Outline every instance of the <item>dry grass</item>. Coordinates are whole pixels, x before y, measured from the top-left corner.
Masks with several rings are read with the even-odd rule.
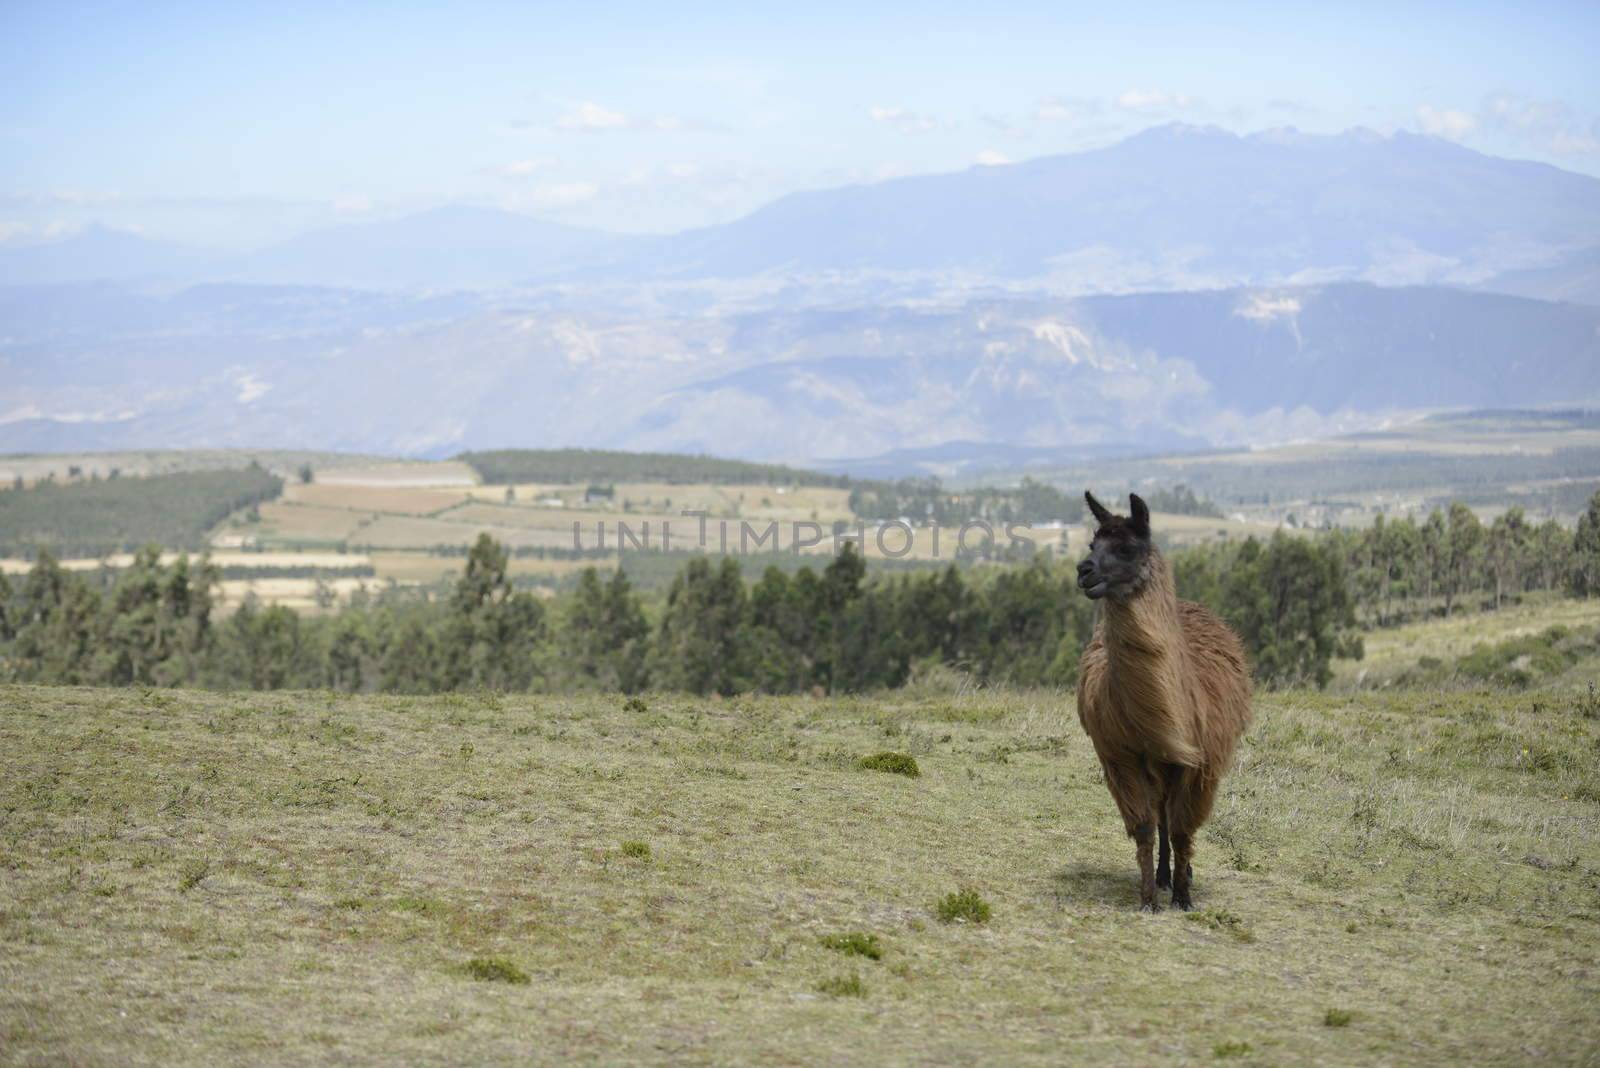
[[[362,463],[345,463],[315,469],[315,482],[327,485],[375,486],[394,488],[439,486],[444,487],[469,487],[478,484],[478,478],[469,464],[456,461],[381,461]]]
[[[1577,714],[1568,694],[1268,695],[1196,857],[1198,920],[1137,914],[1133,858],[1067,698],[1048,694],[712,701],[657,695],[627,711],[618,697],[349,698],[322,694],[234,695],[10,687],[0,695],[0,1050],[8,1063],[141,1064],[199,1063],[856,1062],[1150,1063],[1212,1059],[1218,1050],[1272,1064],[1594,1062],[1600,1055],[1600,769],[1600,722]],[[936,904],[966,889],[992,907],[988,923],[939,923]],[[859,770],[858,758],[886,748],[915,755],[920,779]],[[842,956],[822,940],[845,931],[872,939],[881,959]],[[647,843],[649,859],[624,855],[622,842]]]
[[[356,485],[290,482],[285,485],[284,500],[288,502],[349,509],[366,512],[393,513],[409,515],[430,515],[458,504],[467,499],[467,490],[461,489],[372,485]]]
[[[384,580],[393,579],[397,582],[431,584],[460,577],[465,565],[465,558],[433,555],[420,552],[395,551],[374,553],[370,558],[377,576]],[[514,557],[509,560],[508,570],[513,576],[532,575],[560,576],[594,566],[603,572],[616,566],[616,559],[556,559],[532,557]]]
[[[304,614],[318,614],[325,610],[317,602],[324,593],[332,598],[331,608],[348,603],[353,594],[364,589],[370,594],[378,593],[387,583],[383,578],[333,577],[322,579],[302,577],[290,578],[269,578],[221,580],[217,608],[218,616],[231,615],[252,593],[261,604],[284,606]]]
[[[256,523],[230,521],[219,529],[228,533],[253,536],[265,545],[274,542],[299,542],[336,543],[348,540],[371,519],[372,515],[355,512],[345,508],[297,504],[279,500],[262,504],[258,508],[260,521]]]

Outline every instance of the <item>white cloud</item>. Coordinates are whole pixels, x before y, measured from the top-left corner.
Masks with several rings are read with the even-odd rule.
[[[572,111],[558,119],[556,124],[559,129],[577,131],[599,131],[625,129],[630,126],[630,119],[623,113],[608,109],[593,102],[587,101],[580,104]]]
[[[47,241],[71,235],[81,229],[77,225],[65,222],[34,223],[18,221],[0,221],[0,243],[13,242],[23,243]]]
[[[1117,107],[1124,110],[1142,112],[1166,110],[1185,110],[1195,106],[1196,100],[1186,94],[1136,88],[1127,90],[1118,96],[1115,101]]]
[[[1486,97],[1479,113],[1483,126],[1499,130],[1517,137],[1536,147],[1557,155],[1589,154],[1600,151],[1600,119],[1584,131],[1568,104],[1553,100],[1530,100],[1511,93],[1499,92]]]
[[[975,164],[981,166],[997,166],[1009,164],[1011,160],[1000,152],[992,150],[985,150],[978,153],[974,160]]]
[[[490,169],[488,173],[507,179],[521,179],[529,177],[548,166],[547,161],[534,159],[525,159],[507,163]]]
[[[873,106],[869,111],[870,117],[876,122],[891,124],[905,132],[914,133],[928,132],[936,128],[938,124],[935,119],[898,107]]]
[[[234,383],[237,389],[236,401],[240,404],[251,404],[270,391],[272,385],[262,380],[252,373],[244,373],[236,376]]]
[[[1563,125],[1567,116],[1567,107],[1556,102],[1528,100],[1509,93],[1494,93],[1485,98],[1481,111],[1485,124],[1511,128],[1516,130],[1546,132]]]
[[[598,186],[591,182],[577,181],[576,182],[552,184],[534,188],[522,199],[531,205],[543,208],[563,208],[586,202],[595,198],[599,192]]]
[[[688,120],[672,115],[639,116],[631,115],[605,107],[592,101],[584,101],[557,120],[555,126],[557,130],[573,132],[658,131],[666,132],[711,130],[717,128],[709,124]]]
[[[1103,105],[1101,101],[1092,99],[1053,96],[1040,99],[1036,104],[1033,116],[1036,120],[1049,122],[1062,121],[1081,121],[1097,116],[1101,112]]]
[[[1473,115],[1459,110],[1434,108],[1433,106],[1424,104],[1417,109],[1417,119],[1419,127],[1426,134],[1451,140],[1458,140],[1472,133],[1478,126],[1477,120]]]
[[[333,206],[338,215],[358,215],[371,211],[373,203],[367,195],[353,195],[336,199]]]
[[[1589,133],[1575,132],[1560,130],[1551,135],[1549,141],[1549,151],[1559,155],[1580,155],[1600,152],[1600,130]]]

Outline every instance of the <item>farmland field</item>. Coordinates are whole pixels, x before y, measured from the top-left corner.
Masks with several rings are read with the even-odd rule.
[[[0,1046],[8,1063],[141,1064],[199,1063],[856,1062],[1166,1063],[1237,1057],[1248,1063],[1593,1063],[1600,1054],[1600,713],[1575,691],[1266,695],[1196,857],[1196,913],[1137,914],[1133,858],[1067,696],[1038,692],[720,701],[658,695],[626,709],[620,697],[360,697],[11,687],[0,690]],[[993,909],[987,922],[940,922],[938,902],[966,888]],[[858,758],[885,749],[913,755],[920,778],[862,769]]]
[[[316,482],[308,484],[291,483],[286,486],[283,499],[292,503],[370,512],[383,512],[422,515],[433,514],[466,500],[466,490],[435,487],[393,487],[379,484],[367,485]]]

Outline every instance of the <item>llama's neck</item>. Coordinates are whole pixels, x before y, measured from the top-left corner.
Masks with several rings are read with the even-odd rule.
[[[1105,599],[1104,632],[1114,671],[1180,657],[1184,651],[1178,613],[1174,579],[1170,565],[1158,551],[1152,548],[1147,562],[1148,577],[1138,594],[1126,601]]]
[[[1188,649],[1179,620],[1175,588],[1169,564],[1153,549],[1149,561],[1149,578],[1136,596],[1124,602],[1106,598],[1102,633],[1108,655],[1107,683],[1110,697],[1121,712],[1131,740],[1147,754],[1170,763],[1196,766],[1201,756],[1191,736],[1193,714],[1187,697]]]

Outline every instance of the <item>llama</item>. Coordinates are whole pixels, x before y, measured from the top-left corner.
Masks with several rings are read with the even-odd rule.
[[[1091,599],[1104,602],[1102,618],[1081,659],[1077,712],[1103,767],[1108,787],[1137,849],[1141,910],[1160,911],[1155,890],[1170,888],[1173,907],[1191,910],[1193,836],[1209,816],[1220,780],[1230,764],[1236,743],[1251,721],[1251,681],[1242,646],[1232,630],[1204,606],[1176,599],[1172,568],[1152,543],[1148,506],[1136,495],[1130,495],[1131,516],[1115,516],[1087,492],[1086,502],[1099,524],[1088,557],[1078,565],[1078,586]],[[1159,830],[1159,867],[1152,868],[1152,849]]]

